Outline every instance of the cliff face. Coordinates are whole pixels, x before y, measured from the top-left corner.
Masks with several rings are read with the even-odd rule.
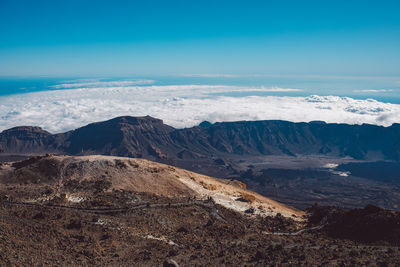
[[[375,160],[386,159],[399,161],[400,157],[400,124],[395,124],[389,127],[369,125],[326,124],[322,122],[296,123],[284,121],[249,121],[217,123],[182,129],[176,129],[165,124],[160,120],[148,116],[144,117],[119,117],[103,122],[94,123],[69,132],[53,135],[36,127],[19,127],[4,131],[0,135],[0,144],[2,153],[39,153],[45,151],[73,154],[99,154],[149,158],[154,159],[185,159],[207,157],[217,155],[296,155],[326,155],[338,157],[344,157],[348,156],[357,159],[368,159]]]
[[[195,151],[201,151],[229,153],[244,155],[306,155],[317,154],[337,156],[341,157],[348,156],[358,159],[366,159],[375,157],[395,160],[399,160],[400,144],[399,140],[400,134],[400,128],[398,124],[386,128],[372,125],[357,125],[314,123],[295,123],[284,121],[255,121],[253,122],[242,122],[218,123],[208,127],[197,127],[189,129],[178,130],[173,133],[174,138],[184,145]]]

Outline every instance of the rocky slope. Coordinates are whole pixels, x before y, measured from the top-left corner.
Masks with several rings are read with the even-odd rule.
[[[400,214],[372,207],[361,210],[346,211],[324,207],[312,207],[308,214],[278,203],[248,190],[244,184],[238,181],[216,179],[170,166],[146,160],[105,156],[83,156],[79,157],[46,155],[15,162],[0,164],[0,260],[0,266],[58,266],[62,265],[97,266],[172,266],[244,266],[272,266],[349,265],[398,266],[400,262],[400,251],[397,237]],[[374,233],[385,233],[380,236]]]
[[[0,168],[0,192],[12,199],[19,202],[34,202],[49,201],[63,197],[69,200],[84,200],[90,198],[94,192],[111,192],[120,190],[139,193],[145,193],[167,197],[192,198],[200,200],[205,200],[212,198],[216,203],[239,212],[245,212],[267,216],[273,216],[279,213],[285,217],[301,220],[302,212],[279,203],[248,190],[244,184],[238,181],[222,180],[198,174],[170,166],[141,159],[136,159],[106,156],[83,156],[79,157],[63,156],[49,156],[40,156],[14,163],[3,164]]]

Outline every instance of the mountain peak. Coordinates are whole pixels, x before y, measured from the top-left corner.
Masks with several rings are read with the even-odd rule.
[[[148,115],[146,116],[138,117],[126,116],[122,116],[114,118],[108,121],[108,122],[123,123],[134,125],[149,124],[163,124],[163,120],[152,117]]]
[[[38,134],[50,135],[52,134],[44,130],[40,127],[34,126],[17,126],[3,131],[2,134],[11,134],[11,135],[19,133],[24,133],[29,134],[27,133]]]

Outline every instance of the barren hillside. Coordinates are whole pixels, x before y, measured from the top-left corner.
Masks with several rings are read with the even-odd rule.
[[[120,190],[142,193],[149,193],[158,196],[188,198],[203,200],[211,198],[218,204],[236,211],[265,216],[273,216],[279,213],[284,216],[300,220],[304,213],[284,205],[246,189],[246,185],[238,181],[225,180],[213,178],[170,166],[142,159],[136,159],[96,155],[75,157],[69,156],[54,156],[36,157],[20,162],[2,164],[0,171],[0,188],[7,196],[19,201],[40,202],[49,201],[56,198],[64,197],[71,202],[82,202],[91,198],[94,191],[110,192]]]
[[[0,266],[163,266],[258,266],[277,265],[281,266],[322,265],[378,265],[399,266],[400,252],[398,245],[398,225],[400,214],[369,207],[365,209],[346,212],[336,209],[313,207],[308,214],[278,203],[246,189],[246,185],[236,180],[220,180],[174,167],[145,160],[105,156],[83,156],[79,157],[46,155],[0,165]]]

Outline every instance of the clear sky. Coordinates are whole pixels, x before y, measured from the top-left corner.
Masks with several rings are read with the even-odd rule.
[[[97,76],[203,74],[218,74],[315,75],[400,76],[400,1],[337,0],[317,1],[266,1],[169,0],[159,1],[149,0],[133,1],[109,0],[81,1],[0,0],[0,76]]]

